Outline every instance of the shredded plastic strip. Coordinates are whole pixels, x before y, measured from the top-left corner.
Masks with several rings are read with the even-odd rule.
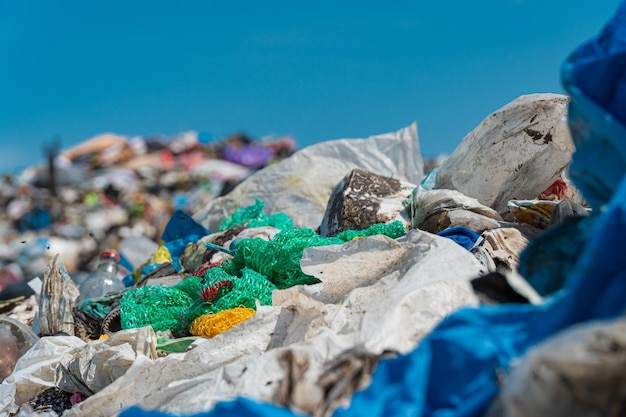
[[[210,286],[201,289],[201,297],[203,301],[208,302],[214,302],[220,297],[233,289],[233,285],[231,281],[222,281]]]
[[[197,276],[204,276],[206,272],[208,269],[216,267],[222,264],[223,260],[218,260],[218,261],[201,266],[198,270],[193,273],[192,275]]]

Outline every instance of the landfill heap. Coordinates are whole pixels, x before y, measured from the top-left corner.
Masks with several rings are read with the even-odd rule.
[[[92,268],[102,250],[133,247],[134,251],[127,250],[122,266],[132,271],[135,265],[134,253],[155,248],[165,226],[176,209],[193,214],[217,196],[227,193],[238,183],[266,165],[275,163],[292,154],[297,146],[291,137],[276,137],[255,141],[242,134],[208,140],[191,130],[170,138],[148,137],[129,137],[112,134],[101,134],[69,149],[50,155],[53,165],[45,164],[26,169],[18,175],[5,175],[0,182],[0,201],[4,209],[0,211],[0,228],[3,238],[0,244],[0,293],[12,284],[19,284],[12,293],[24,292],[25,283],[38,275],[41,279],[54,255],[59,253],[72,276],[78,283]],[[3,299],[11,296],[5,292]]]
[[[464,138],[442,165],[425,173],[415,123],[396,132],[359,139],[343,139],[310,146],[247,177],[229,193],[212,199],[192,216],[178,209],[166,223],[157,246],[139,257],[124,290],[78,301],[76,284],[60,255],[49,262],[38,296],[33,297],[39,328],[36,332],[23,324],[27,309],[21,304],[5,308],[2,364],[8,374],[0,386],[0,415],[131,416],[402,416],[591,416],[624,415],[626,408],[626,347],[624,315],[626,294],[626,145],[626,1],[599,36],[567,58],[561,77],[568,95],[532,94],[519,97],[488,116]]]

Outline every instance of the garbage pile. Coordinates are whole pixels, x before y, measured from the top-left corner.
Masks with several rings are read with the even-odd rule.
[[[624,315],[626,288],[624,245],[626,198],[626,118],[623,114],[626,46],[626,1],[600,36],[568,57],[561,78],[569,95],[535,94],[522,96],[485,118],[438,168],[425,173],[415,123],[396,132],[362,139],[345,139],[312,145],[247,177],[228,193],[211,199],[192,216],[178,209],[169,218],[155,246],[129,270],[124,289],[85,299],[60,254],[49,262],[39,291],[27,302],[3,308],[10,321],[21,321],[28,302],[37,313],[38,330],[7,322],[12,327],[2,333],[10,371],[0,386],[0,415],[123,416],[324,416],[386,415],[507,416],[543,415],[568,416],[623,415],[626,398]],[[101,258],[114,262],[118,258],[110,252]]]
[[[290,137],[269,137],[256,142],[242,134],[208,140],[195,132],[184,132],[172,138],[143,137],[128,137],[111,134],[101,134],[64,151],[46,146],[50,163],[25,169],[20,175],[4,175],[0,184],[0,201],[5,209],[0,212],[0,224],[3,240],[0,244],[0,293],[11,284],[19,284],[10,294],[4,293],[4,299],[28,290],[25,283],[35,277],[43,277],[48,263],[56,253],[60,253],[67,269],[78,282],[93,270],[99,254],[106,249],[122,250],[122,267],[132,271],[140,252],[153,250],[167,222],[175,210],[194,213],[218,196],[229,192],[236,184],[266,165],[275,163],[295,152],[296,142]]]

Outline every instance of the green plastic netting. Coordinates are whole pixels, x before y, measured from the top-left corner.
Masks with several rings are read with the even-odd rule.
[[[155,284],[142,287],[134,288],[125,293],[120,302],[120,314],[122,329],[127,329],[148,326],[152,326],[155,331],[176,330],[181,330],[186,329],[181,320],[181,315],[185,309],[194,304],[194,299],[186,293],[175,287],[168,287]]]
[[[212,312],[217,312],[237,307],[256,308],[256,300],[259,300],[261,305],[271,305],[272,301],[272,293],[277,287],[264,276],[257,272],[248,268],[244,268],[240,277],[235,277],[231,276],[232,290],[218,298],[211,306]],[[220,268],[214,268],[207,271],[206,277],[208,287],[223,281],[223,274],[218,271],[213,271]]]
[[[181,318],[185,329],[197,318],[208,313],[215,313],[233,308],[242,307],[256,309],[256,299],[263,305],[272,305],[272,291],[277,288],[262,275],[252,270],[245,268],[241,271],[241,276],[236,276],[229,274],[220,267],[208,269],[203,278],[203,289],[208,291],[201,290],[200,293],[206,296],[196,300],[182,311]]]
[[[311,228],[293,228],[291,221],[283,212],[274,219],[286,218],[291,226],[282,228],[269,242],[258,238],[242,239],[237,245],[234,257],[218,266],[207,270],[202,277],[189,276],[173,287],[154,285],[132,289],[126,292],[120,301],[121,320],[123,329],[152,325],[155,331],[172,330],[188,330],[191,322],[204,314],[213,313],[237,307],[255,308],[257,299],[263,305],[271,305],[273,290],[289,288],[295,285],[319,283],[318,279],[302,272],[300,265],[302,254],[307,247],[342,244],[350,240],[380,234],[395,238],[407,233],[404,224],[398,221],[387,224],[377,224],[361,231],[349,230],[340,233],[335,237],[321,237]],[[226,229],[238,224],[252,225],[256,221],[267,221],[271,216],[266,216],[261,212],[264,205],[258,198],[256,204],[237,211],[233,216],[222,223]]]
[[[406,234],[406,227],[400,220],[385,224],[383,223],[375,224],[363,230],[348,230],[338,233],[336,237],[344,241],[349,241],[357,238],[361,238],[376,235],[384,235],[394,239],[402,236]]]
[[[341,244],[353,239],[381,234],[394,238],[400,237],[407,232],[404,225],[400,220],[389,224],[377,224],[363,230],[357,231],[351,230],[342,232],[335,237],[319,237],[312,228],[299,228],[288,230],[284,230],[275,235],[269,242],[262,239],[245,239],[239,242],[231,265],[223,267],[232,274],[238,275],[243,268],[249,268],[263,275],[280,289],[283,289],[302,284],[308,285],[318,283],[318,279],[302,272],[300,265],[300,261],[303,251],[308,247]]]
[[[220,267],[215,267],[206,271],[204,277],[189,276],[173,287],[154,285],[130,289],[120,300],[120,312],[122,328],[127,329],[151,325],[155,331],[175,330],[188,330],[190,323],[196,318],[209,313],[214,313],[236,307],[256,308],[256,300],[260,301],[261,305],[271,305],[272,297],[272,291],[277,287],[262,275],[248,268],[243,269],[240,276],[231,275]],[[212,293],[213,297],[202,298],[202,293],[208,288],[217,289]]]
[[[271,226],[281,230],[293,229],[294,227],[293,223],[289,216],[282,212],[267,216],[263,211],[264,205],[266,204],[256,197],[255,204],[237,209],[231,216],[224,219],[219,226],[219,231],[224,231],[236,226],[243,225],[250,228],[254,227]]]
[[[202,288],[206,286],[202,277],[192,276],[187,277],[178,283],[175,287],[177,289],[184,292],[188,295],[193,299],[198,298],[201,292]]]
[[[262,239],[244,239],[238,243],[233,261],[233,267],[237,271],[247,268],[254,270],[263,275],[279,289],[283,289],[302,284],[314,284],[320,282],[318,279],[302,272],[300,265],[303,250],[307,247],[328,245],[335,243],[344,243],[341,239],[325,238],[318,236],[313,229],[305,228],[284,230],[275,235],[269,242]]]

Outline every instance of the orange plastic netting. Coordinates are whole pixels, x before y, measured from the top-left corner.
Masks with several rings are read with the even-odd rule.
[[[251,308],[239,307],[225,310],[212,314],[207,314],[199,317],[192,321],[190,327],[190,333],[195,336],[211,338],[232,328],[244,322],[255,314],[255,310]]]

